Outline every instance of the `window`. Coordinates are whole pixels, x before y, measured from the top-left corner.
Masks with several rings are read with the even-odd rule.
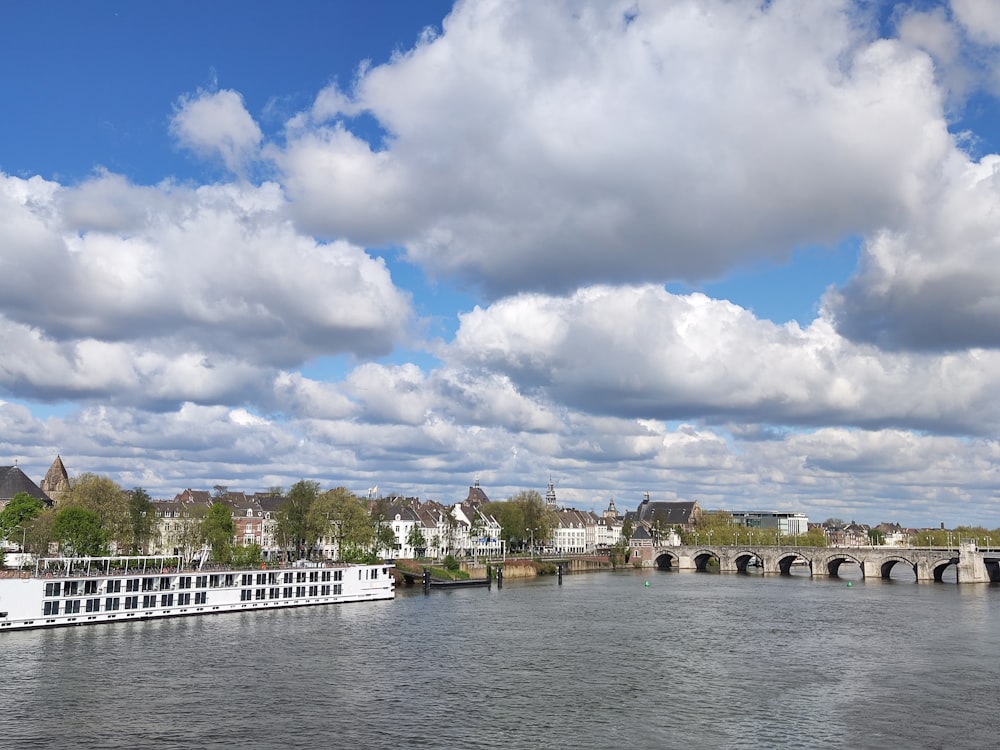
[[[59,614],[59,601],[45,601],[44,604],[43,611],[44,615],[55,615]]]
[[[331,586],[329,585],[324,585],[320,587],[322,596],[329,596],[331,591]]]
[[[267,581],[267,573],[259,573],[256,577],[256,585],[264,585]]]
[[[89,599],[86,601],[85,612],[96,612],[100,611],[100,600],[98,597],[93,599]]]
[[[262,588],[257,588],[255,594],[255,598],[258,600],[264,600],[266,597],[266,589]]]
[[[65,603],[65,608],[64,610],[66,614],[75,614],[80,612],[80,600],[67,600]]]
[[[242,589],[240,595],[241,601],[249,601],[252,597],[252,591],[248,589]]]
[[[67,596],[74,596],[79,594],[79,581],[66,581],[64,585],[64,594]]]
[[[207,600],[207,592],[195,592],[195,605],[201,604],[205,604]]]
[[[282,590],[282,597],[285,598],[291,598],[292,596],[292,588],[290,587],[284,587]]]
[[[168,577],[161,577],[160,580],[159,590],[169,590],[171,587],[171,579]]]
[[[174,596],[171,592],[170,594],[163,594],[161,597],[161,606],[166,607],[173,606]]]
[[[236,578],[235,574],[225,574],[224,585],[226,587],[232,587],[236,585],[235,582]]]
[[[336,570],[338,571],[334,571],[333,581],[342,581],[343,579],[343,571],[341,570]]]
[[[106,582],[106,593],[119,593],[121,590],[121,585],[122,581],[119,579],[111,579]]]
[[[152,608],[156,606],[156,595],[143,595],[143,608]]]
[[[57,597],[61,595],[61,582],[50,582],[46,583],[45,590],[45,596],[50,597],[54,596]]]
[[[118,597],[110,597],[105,599],[105,611],[115,611],[119,609],[119,605],[120,601]]]
[[[309,582],[313,582],[313,583],[318,581],[318,574],[317,570],[309,573]]]
[[[178,589],[186,589],[191,588],[192,581],[192,577],[188,576],[181,576],[178,580]]]
[[[221,576],[216,574],[209,577],[209,586],[215,588],[220,587],[221,583]]]
[[[268,584],[272,586],[277,585],[279,581],[278,578],[279,574],[275,573],[268,573]]]
[[[305,597],[305,586],[295,586],[295,597]]]
[[[296,575],[296,582],[298,583],[302,583],[306,581],[306,573],[304,572],[297,572]]]
[[[308,594],[311,598],[317,596],[318,592],[318,587],[314,585],[308,587]]]
[[[208,576],[197,576],[195,582],[195,586],[198,588],[205,588],[208,584]]]
[[[98,580],[89,580],[84,582],[84,594],[93,594],[97,593],[98,587]]]
[[[331,571],[323,571],[321,578],[321,581],[328,582],[331,580]]]
[[[125,598],[124,607],[126,610],[138,608],[138,596],[132,595],[134,596],[126,596]]]
[[[155,578],[147,577],[142,579],[142,591],[151,591],[155,590]]]
[[[341,595],[342,593],[342,584],[334,584],[333,589],[333,594],[336,595]]]
[[[269,599],[275,599],[279,598],[280,594],[280,590],[276,586],[269,589]]]
[[[130,592],[139,591],[140,583],[139,579],[126,579],[126,592]]]
[[[248,586],[252,585],[253,581],[253,574],[243,574],[241,577],[241,585]]]
[[[177,597],[177,602],[179,606],[185,606],[190,605],[191,599],[191,593],[179,593]]]

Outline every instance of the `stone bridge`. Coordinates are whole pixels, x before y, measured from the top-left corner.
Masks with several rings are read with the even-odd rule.
[[[794,566],[807,567],[813,577],[836,577],[843,563],[857,563],[866,579],[888,579],[893,568],[899,564],[913,571],[916,581],[941,581],[943,573],[949,566],[956,566],[957,583],[986,583],[1000,581],[1000,552],[982,552],[974,542],[962,542],[958,549],[874,547],[811,547],[752,545],[692,545],[639,547],[631,550],[631,560],[645,567],[680,570],[707,570],[711,560],[717,561],[720,572],[747,573],[752,566],[760,566],[764,574],[790,574]]]

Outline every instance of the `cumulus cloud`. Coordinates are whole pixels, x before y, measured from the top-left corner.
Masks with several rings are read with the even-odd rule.
[[[200,92],[193,96],[182,97],[178,103],[170,125],[171,131],[180,144],[202,157],[219,158],[230,172],[242,174],[248,163],[256,157],[263,137],[260,128],[246,109],[241,95],[237,91],[223,90],[212,92]]]
[[[639,7],[631,3],[580,3],[572,14],[561,4],[496,2],[462,3],[446,19],[443,32],[383,65],[363,71],[350,92],[324,92],[311,118],[297,118],[285,149],[274,154],[300,223],[311,231],[344,235],[366,242],[404,241],[411,257],[434,272],[462,276],[495,295],[526,288],[568,289],[585,282],[710,277],[755,257],[784,257],[797,244],[830,242],[899,220],[922,205],[920,190],[951,146],[929,56],[892,40],[871,40],[852,19],[848,3],[699,2]],[[354,108],[370,112],[390,135],[374,145],[351,133],[343,116],[348,95]]]
[[[0,259],[0,333],[21,355],[4,363],[4,386],[14,393],[29,387],[37,394],[80,396],[130,390],[147,393],[151,399],[184,397],[196,401],[222,396],[227,386],[244,381],[241,372],[281,368],[298,365],[315,356],[344,353],[365,357],[387,353],[404,336],[412,316],[408,295],[395,287],[384,263],[345,241],[322,242],[296,232],[285,215],[286,203],[279,187],[224,184],[193,189],[167,184],[155,187],[135,187],[119,176],[103,174],[76,187],[0,175],[0,240],[6,248]]]
[[[550,401],[591,413],[661,420],[693,419],[812,426],[838,424],[871,428],[898,427],[952,433],[992,434],[1000,425],[1000,411],[992,401],[993,382],[1000,373],[1000,353],[976,351],[946,356],[887,353],[867,344],[854,345],[840,336],[830,321],[822,317],[804,329],[794,322],[780,326],[754,317],[748,310],[700,295],[675,296],[658,287],[604,287],[585,288],[569,296],[520,295],[462,315],[461,326],[446,356],[450,364],[505,374],[521,389],[540,389]]]
[[[835,320],[839,331],[847,337],[891,349],[959,350],[978,347],[1000,348],[1000,217],[996,210],[1000,196],[1000,156],[990,155],[977,162],[954,159],[935,201],[929,201],[924,213],[905,228],[877,233],[866,239],[859,269],[843,288],[829,291],[824,303],[828,315]]]

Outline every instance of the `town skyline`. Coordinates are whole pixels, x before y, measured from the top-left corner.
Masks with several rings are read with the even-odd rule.
[[[0,8],[8,34],[0,92],[10,111],[0,126],[0,458],[37,479],[60,453],[73,475],[91,472],[160,497],[190,486],[286,487],[303,478],[360,491],[376,486],[426,498],[457,498],[477,479],[500,499],[553,482],[564,505],[586,510],[636,503],[643,493],[719,509],[762,509],[922,527],[1000,524],[1000,213],[1000,8],[971,0],[917,3],[678,0],[671,3],[502,0],[292,4],[222,0],[207,6],[56,2]]]

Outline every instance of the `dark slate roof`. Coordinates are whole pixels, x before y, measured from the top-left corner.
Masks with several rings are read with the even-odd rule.
[[[51,506],[53,502],[35,483],[22,472],[18,466],[0,467],[0,502],[5,503],[13,498],[17,493],[23,492],[42,501],[47,505]]]
[[[481,488],[477,480],[474,485],[470,486],[468,495],[464,502],[468,504],[482,504],[489,503],[490,501],[487,495]]]
[[[695,520],[692,516],[697,503],[693,501],[685,501],[681,502],[644,502],[639,506],[640,521],[652,523],[657,519],[668,525],[678,524],[683,525],[690,524]]]

